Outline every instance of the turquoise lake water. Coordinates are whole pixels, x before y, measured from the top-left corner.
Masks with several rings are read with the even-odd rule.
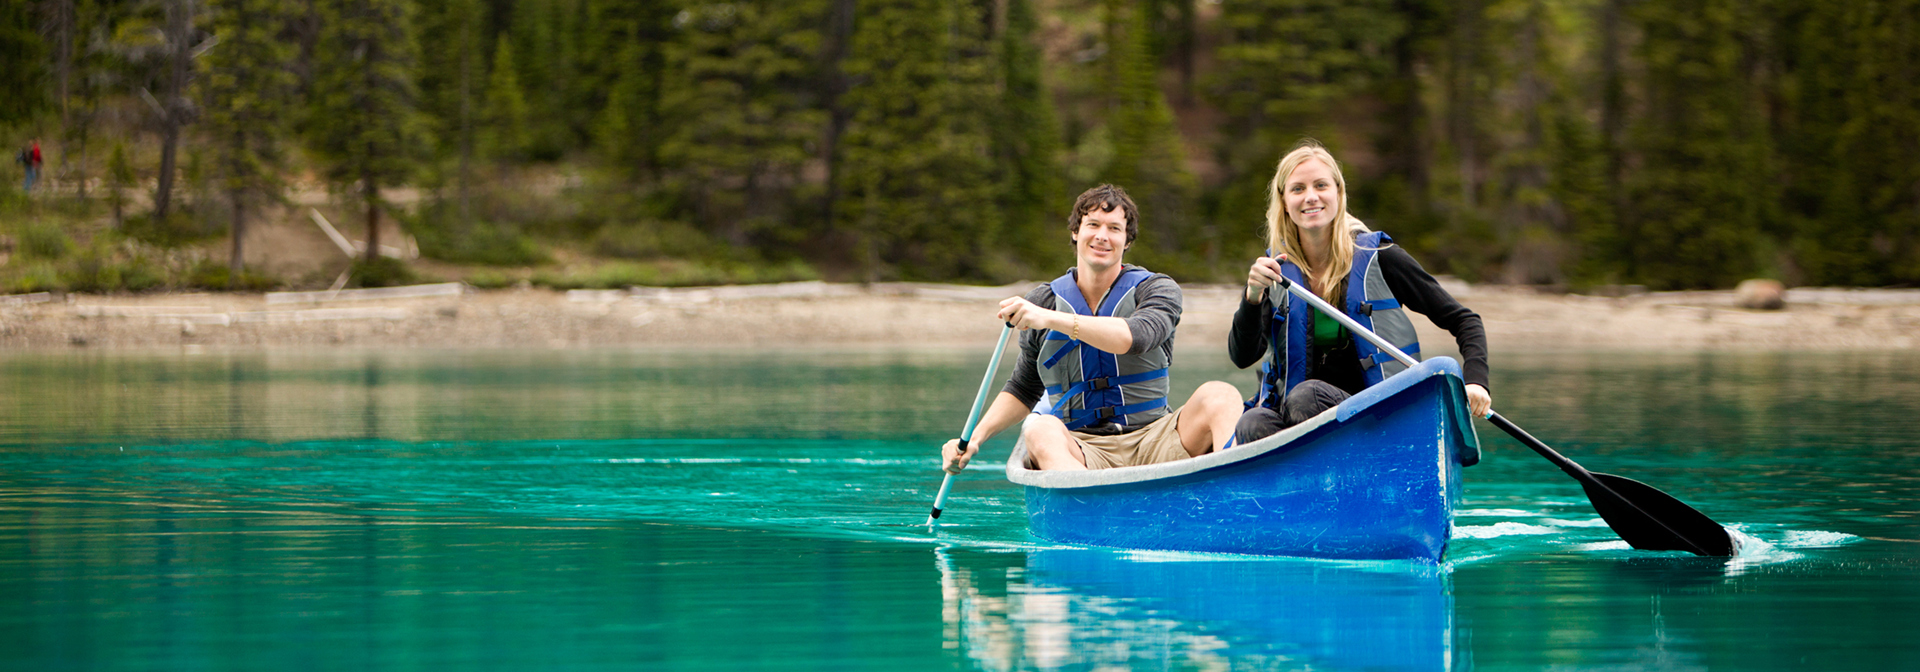
[[[1084,549],[1047,543],[1027,535],[1022,496],[998,471],[1012,442],[999,437],[957,482],[940,529],[921,526],[939,482],[937,444],[958,432],[989,353],[953,351],[658,351],[451,352],[401,351],[178,353],[13,353],[0,355],[0,670],[516,669],[567,670],[1269,670],[1593,670],[1920,669],[1920,370],[1916,354],[1497,356],[1493,386],[1499,411],[1587,467],[1652,483],[1750,537],[1750,553],[1731,560],[1631,551],[1596,517],[1575,481],[1483,422],[1486,461],[1466,471],[1464,500],[1446,564],[1348,563]],[[1215,358],[1183,353],[1173,376],[1179,398],[1212,377],[1250,389],[1251,376]]]

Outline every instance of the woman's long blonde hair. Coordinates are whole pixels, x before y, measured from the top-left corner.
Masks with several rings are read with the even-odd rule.
[[[1351,269],[1355,246],[1352,234],[1369,230],[1363,223],[1349,214],[1347,208],[1347,189],[1339,164],[1321,144],[1310,138],[1298,144],[1281,159],[1269,186],[1266,218],[1268,246],[1274,255],[1284,254],[1299,267],[1312,288],[1317,288],[1320,296],[1336,306],[1342,305],[1344,281]],[[1324,267],[1315,268],[1305,257],[1299,228],[1286,211],[1282,190],[1288,177],[1309,158],[1319,160],[1331,171],[1338,195],[1331,233],[1336,234],[1345,231],[1345,235],[1331,235],[1328,249],[1330,254]]]

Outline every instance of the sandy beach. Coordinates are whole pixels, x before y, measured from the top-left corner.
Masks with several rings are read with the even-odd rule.
[[[809,347],[989,346],[998,333],[991,313],[999,299],[1023,292],[1036,283],[991,287],[898,283],[865,284],[802,283],[701,288],[557,291],[529,288],[481,291],[455,283],[389,289],[313,292],[128,295],[38,294],[0,297],[0,346],[12,350],[390,347],[417,348]],[[1646,293],[1617,298],[1541,293],[1529,288],[1454,285],[1453,292],[1485,319],[1493,352],[1574,350],[1687,351],[1908,350],[1920,348],[1920,290],[1790,289],[1785,310],[1762,311],[1737,308],[1732,291]],[[1240,288],[1233,286],[1187,286],[1178,349],[1222,348]],[[1423,343],[1450,344],[1450,337],[1419,317]]]

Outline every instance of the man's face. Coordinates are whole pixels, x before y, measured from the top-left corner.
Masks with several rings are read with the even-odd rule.
[[[1100,211],[1097,206],[1084,215],[1079,226],[1073,233],[1077,261],[1095,271],[1100,271],[1120,265],[1127,245],[1126,216],[1122,208],[1117,207],[1107,211]]]

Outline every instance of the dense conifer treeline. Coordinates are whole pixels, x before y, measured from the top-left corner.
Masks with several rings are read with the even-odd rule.
[[[993,281],[1050,276],[1069,261],[1063,217],[1073,194],[1101,180],[1122,184],[1143,205],[1142,239],[1129,258],[1189,280],[1235,281],[1260,248],[1266,184],[1279,156],[1303,137],[1319,138],[1346,162],[1353,213],[1412,249],[1432,270],[1479,281],[1701,289],[1767,275],[1798,284],[1886,285],[1920,283],[1920,0],[1700,0],[1689,2],[1606,0],[381,0],[33,0],[0,8],[0,131],[15,146],[37,136],[51,149],[46,172],[63,195],[109,203],[129,234],[240,231],[283,196],[290,179],[317,176],[370,221],[398,217],[428,256],[469,264],[539,265],[555,244],[621,259],[703,258],[755,265],[803,264],[833,278]],[[151,211],[120,213],[134,189],[151,189]],[[405,185],[427,195],[402,207],[383,195]]]

